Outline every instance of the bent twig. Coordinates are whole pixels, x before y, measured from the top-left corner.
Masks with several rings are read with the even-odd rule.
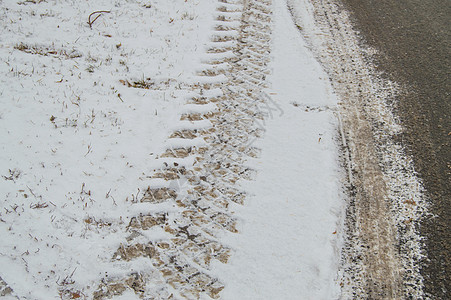
[[[100,17],[102,13],[109,13],[112,11],[95,11],[91,13],[88,18],[88,23],[91,29],[92,29],[92,24]],[[97,15],[91,22],[91,17],[92,17],[97,14]]]

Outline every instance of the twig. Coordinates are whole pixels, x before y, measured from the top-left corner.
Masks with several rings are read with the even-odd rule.
[[[29,186],[27,186],[28,189],[32,195],[36,198],[37,198],[35,194],[33,192]]]
[[[102,13],[109,13],[112,11],[95,11],[91,13],[88,18],[88,23],[91,29],[92,29],[92,24],[100,17]],[[91,17],[95,15],[98,14],[95,18],[91,21]]]
[[[85,157],[90,153],[92,149],[91,144],[87,146],[87,153],[83,156]]]

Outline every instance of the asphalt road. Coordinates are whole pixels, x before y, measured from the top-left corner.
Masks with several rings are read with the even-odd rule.
[[[416,170],[423,181],[431,202],[430,211],[438,217],[426,219],[419,228],[422,235],[426,238],[427,257],[422,268],[422,273],[425,279],[425,292],[434,299],[450,299],[451,271],[451,233],[449,226],[451,219],[451,86],[450,78],[451,37],[451,0],[342,0],[346,7],[351,13],[355,27],[363,36],[367,43],[380,51],[378,67],[389,78],[407,86],[407,90],[399,97],[397,112],[406,130],[399,139],[413,156]]]

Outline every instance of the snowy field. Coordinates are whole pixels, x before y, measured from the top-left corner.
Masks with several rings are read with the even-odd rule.
[[[125,234],[121,230],[136,212],[131,209],[131,203],[145,186],[146,176],[154,167],[155,157],[165,149],[165,141],[180,118],[185,102],[187,84],[199,65],[212,26],[214,1],[100,1],[39,1],[6,1],[1,2],[0,83],[0,125],[1,137],[0,172],[3,178],[0,182],[1,204],[0,221],[2,241],[0,245],[0,275],[17,293],[20,298],[37,299],[54,299],[65,287],[75,291],[91,286],[107,273],[121,272],[110,264],[111,257]],[[89,28],[88,18],[91,13],[99,10],[110,11],[101,15]],[[151,89],[133,88],[141,85],[151,85]]]
[[[333,93],[326,74],[307,48],[299,32],[292,22],[284,1],[274,1],[271,76],[267,79],[271,83],[270,94],[273,102],[268,103],[271,113],[264,124],[266,131],[265,136],[254,144],[262,150],[261,157],[252,161],[252,167],[258,171],[255,179],[244,186],[251,194],[246,205],[236,212],[243,219],[241,233],[230,238],[232,247],[237,250],[229,265],[224,265],[221,269],[230,283],[224,292],[225,299],[338,299],[340,294],[338,273],[343,233],[344,198],[342,194],[341,173],[338,161],[338,148],[337,143],[338,121],[336,115],[337,98]]]
[[[1,27],[0,52],[0,235],[0,295],[13,299],[177,299],[181,298],[264,299],[331,299],[340,296],[338,272],[343,235],[344,200],[338,153],[337,101],[326,75],[306,46],[290,17],[284,1],[256,1],[243,8],[241,1],[194,0],[108,1],[35,0],[31,1],[0,0]],[[152,220],[152,225],[143,226],[145,217]],[[249,133],[262,132],[252,139]],[[259,102],[252,106],[241,101]],[[153,253],[143,257],[145,250]],[[195,204],[209,201],[215,204]],[[187,138],[193,132],[199,135]]]

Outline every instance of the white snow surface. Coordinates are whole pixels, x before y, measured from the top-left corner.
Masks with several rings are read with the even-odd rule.
[[[147,209],[146,204],[132,206],[131,202],[150,181],[145,175],[159,167],[158,155],[176,142],[166,140],[173,130],[189,126],[179,120],[182,113],[198,109],[184,103],[190,95],[188,85],[196,82],[195,71],[201,69],[213,25],[214,11],[217,1],[174,0],[82,1],[50,0],[46,2],[0,0],[0,106],[0,137],[0,276],[14,291],[12,297],[22,299],[59,299],[62,285],[89,296],[106,273],[113,275],[131,272],[122,265],[111,261],[111,255],[125,237],[124,229],[132,216]],[[222,241],[234,250],[229,264],[216,263],[212,271],[227,285],[221,295],[223,299],[331,299],[339,297],[339,288],[336,281],[342,240],[343,199],[338,158],[336,106],[337,102],[326,75],[307,48],[289,15],[284,0],[274,0],[272,72],[267,80],[273,85],[267,92],[269,118],[260,123],[266,132],[263,139],[255,141],[254,145],[262,150],[259,157],[248,162],[257,172],[256,180],[240,183],[250,195],[242,207],[236,206],[235,213],[240,222],[239,234],[226,233]],[[124,83],[148,79],[155,83],[152,90],[129,88]],[[89,14],[97,10],[107,10],[92,25],[92,30],[87,23]],[[151,209],[165,211],[178,209],[170,204],[162,204]],[[135,299],[135,295],[128,291],[116,299]],[[147,266],[137,261],[131,264],[136,271]],[[157,239],[166,233],[155,230],[148,232]]]
[[[168,1],[164,0],[96,1],[19,1],[0,1],[0,44],[0,197],[0,276],[20,299],[59,299],[58,290],[66,286],[76,290],[86,289],[86,294],[91,293],[105,273],[113,275],[131,271],[111,264],[111,257],[126,234],[122,229],[136,213],[130,202],[146,185],[146,174],[159,165],[155,157],[167,148],[166,140],[179,121],[188,92],[184,88],[185,82],[194,80],[194,72],[204,57],[204,46],[209,41],[216,1]],[[122,84],[119,80],[138,81],[148,78],[156,82],[156,88],[152,90],[130,88]],[[89,14],[98,10],[107,10],[93,24],[91,30],[87,23]],[[22,47],[30,53],[16,49]]]
[[[342,198],[336,139],[337,120],[334,114],[334,108],[337,102],[326,75],[307,48],[300,34],[294,26],[282,0],[274,2],[273,60],[272,65],[273,72],[268,80],[272,83],[271,98],[268,109],[271,113],[270,117],[263,125],[266,130],[265,137],[253,144],[262,150],[262,156],[250,163],[257,171],[256,180],[243,185],[251,194],[245,206],[236,210],[242,224],[239,234],[230,236],[229,244],[235,251],[229,264],[218,266],[223,277],[227,277],[224,299],[337,299],[340,291],[336,281],[338,268],[342,235],[342,218],[344,207]]]

